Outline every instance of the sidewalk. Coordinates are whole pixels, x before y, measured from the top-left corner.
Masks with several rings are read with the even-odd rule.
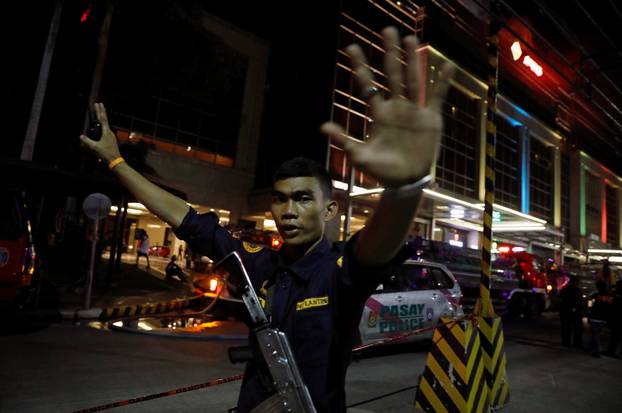
[[[105,284],[105,276],[108,263],[108,259],[102,259],[100,265],[96,268],[93,282],[90,309],[85,311],[85,280],[76,280],[79,282],[62,284],[49,281],[43,290],[39,307],[35,310],[26,311],[30,315],[36,317],[57,319],[92,318],[98,318],[104,309],[115,307],[139,306],[146,306],[178,299],[185,299],[195,295],[193,286],[189,283],[183,283],[164,280],[164,273],[162,263],[157,259],[151,262],[151,268],[147,270],[144,259],[137,268],[126,256],[120,264],[120,271],[113,271],[109,288]]]

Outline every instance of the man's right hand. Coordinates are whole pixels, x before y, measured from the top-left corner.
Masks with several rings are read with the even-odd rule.
[[[104,105],[101,103],[95,103],[94,107],[97,119],[101,126],[102,134],[100,141],[94,141],[85,135],[81,135],[80,138],[84,145],[92,151],[99,157],[108,162],[120,157],[119,149],[116,136],[110,128],[107,117],[106,111]]]
[[[137,200],[145,205],[150,211],[175,228],[179,227],[188,211],[188,204],[183,200],[159,187],[144,177],[124,162],[114,167],[114,173],[125,187],[134,195]],[[108,163],[120,157],[119,149],[116,137],[110,128],[103,103],[95,103],[95,108],[97,119],[101,123],[102,135],[100,141],[95,141],[84,135],[79,136],[82,142],[99,157]]]

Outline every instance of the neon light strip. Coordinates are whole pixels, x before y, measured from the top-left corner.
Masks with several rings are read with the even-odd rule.
[[[606,184],[602,184],[601,207],[601,242],[607,244],[607,214],[606,191]]]
[[[586,212],[586,183],[585,170],[583,166],[581,166],[580,171],[580,180],[579,184],[580,190],[580,235],[584,237],[587,233]]]
[[[521,159],[521,209],[522,213],[528,214],[529,212],[530,197],[529,190],[529,165],[528,136],[522,136]]]

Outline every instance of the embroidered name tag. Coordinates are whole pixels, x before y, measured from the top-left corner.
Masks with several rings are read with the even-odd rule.
[[[255,244],[245,241],[243,241],[243,247],[247,252],[252,253],[256,253],[262,250],[264,248]]]
[[[328,301],[328,296],[323,296],[325,297],[318,297],[308,298],[302,301],[297,303],[296,308],[297,311],[304,310],[310,308],[319,307],[328,305],[329,299]]]

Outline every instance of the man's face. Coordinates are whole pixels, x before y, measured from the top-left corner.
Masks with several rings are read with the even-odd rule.
[[[317,179],[313,177],[294,177],[277,181],[273,184],[271,211],[278,230],[285,243],[294,246],[304,245],[314,243],[323,235],[325,222],[331,219],[336,212],[336,202],[325,199]]]

